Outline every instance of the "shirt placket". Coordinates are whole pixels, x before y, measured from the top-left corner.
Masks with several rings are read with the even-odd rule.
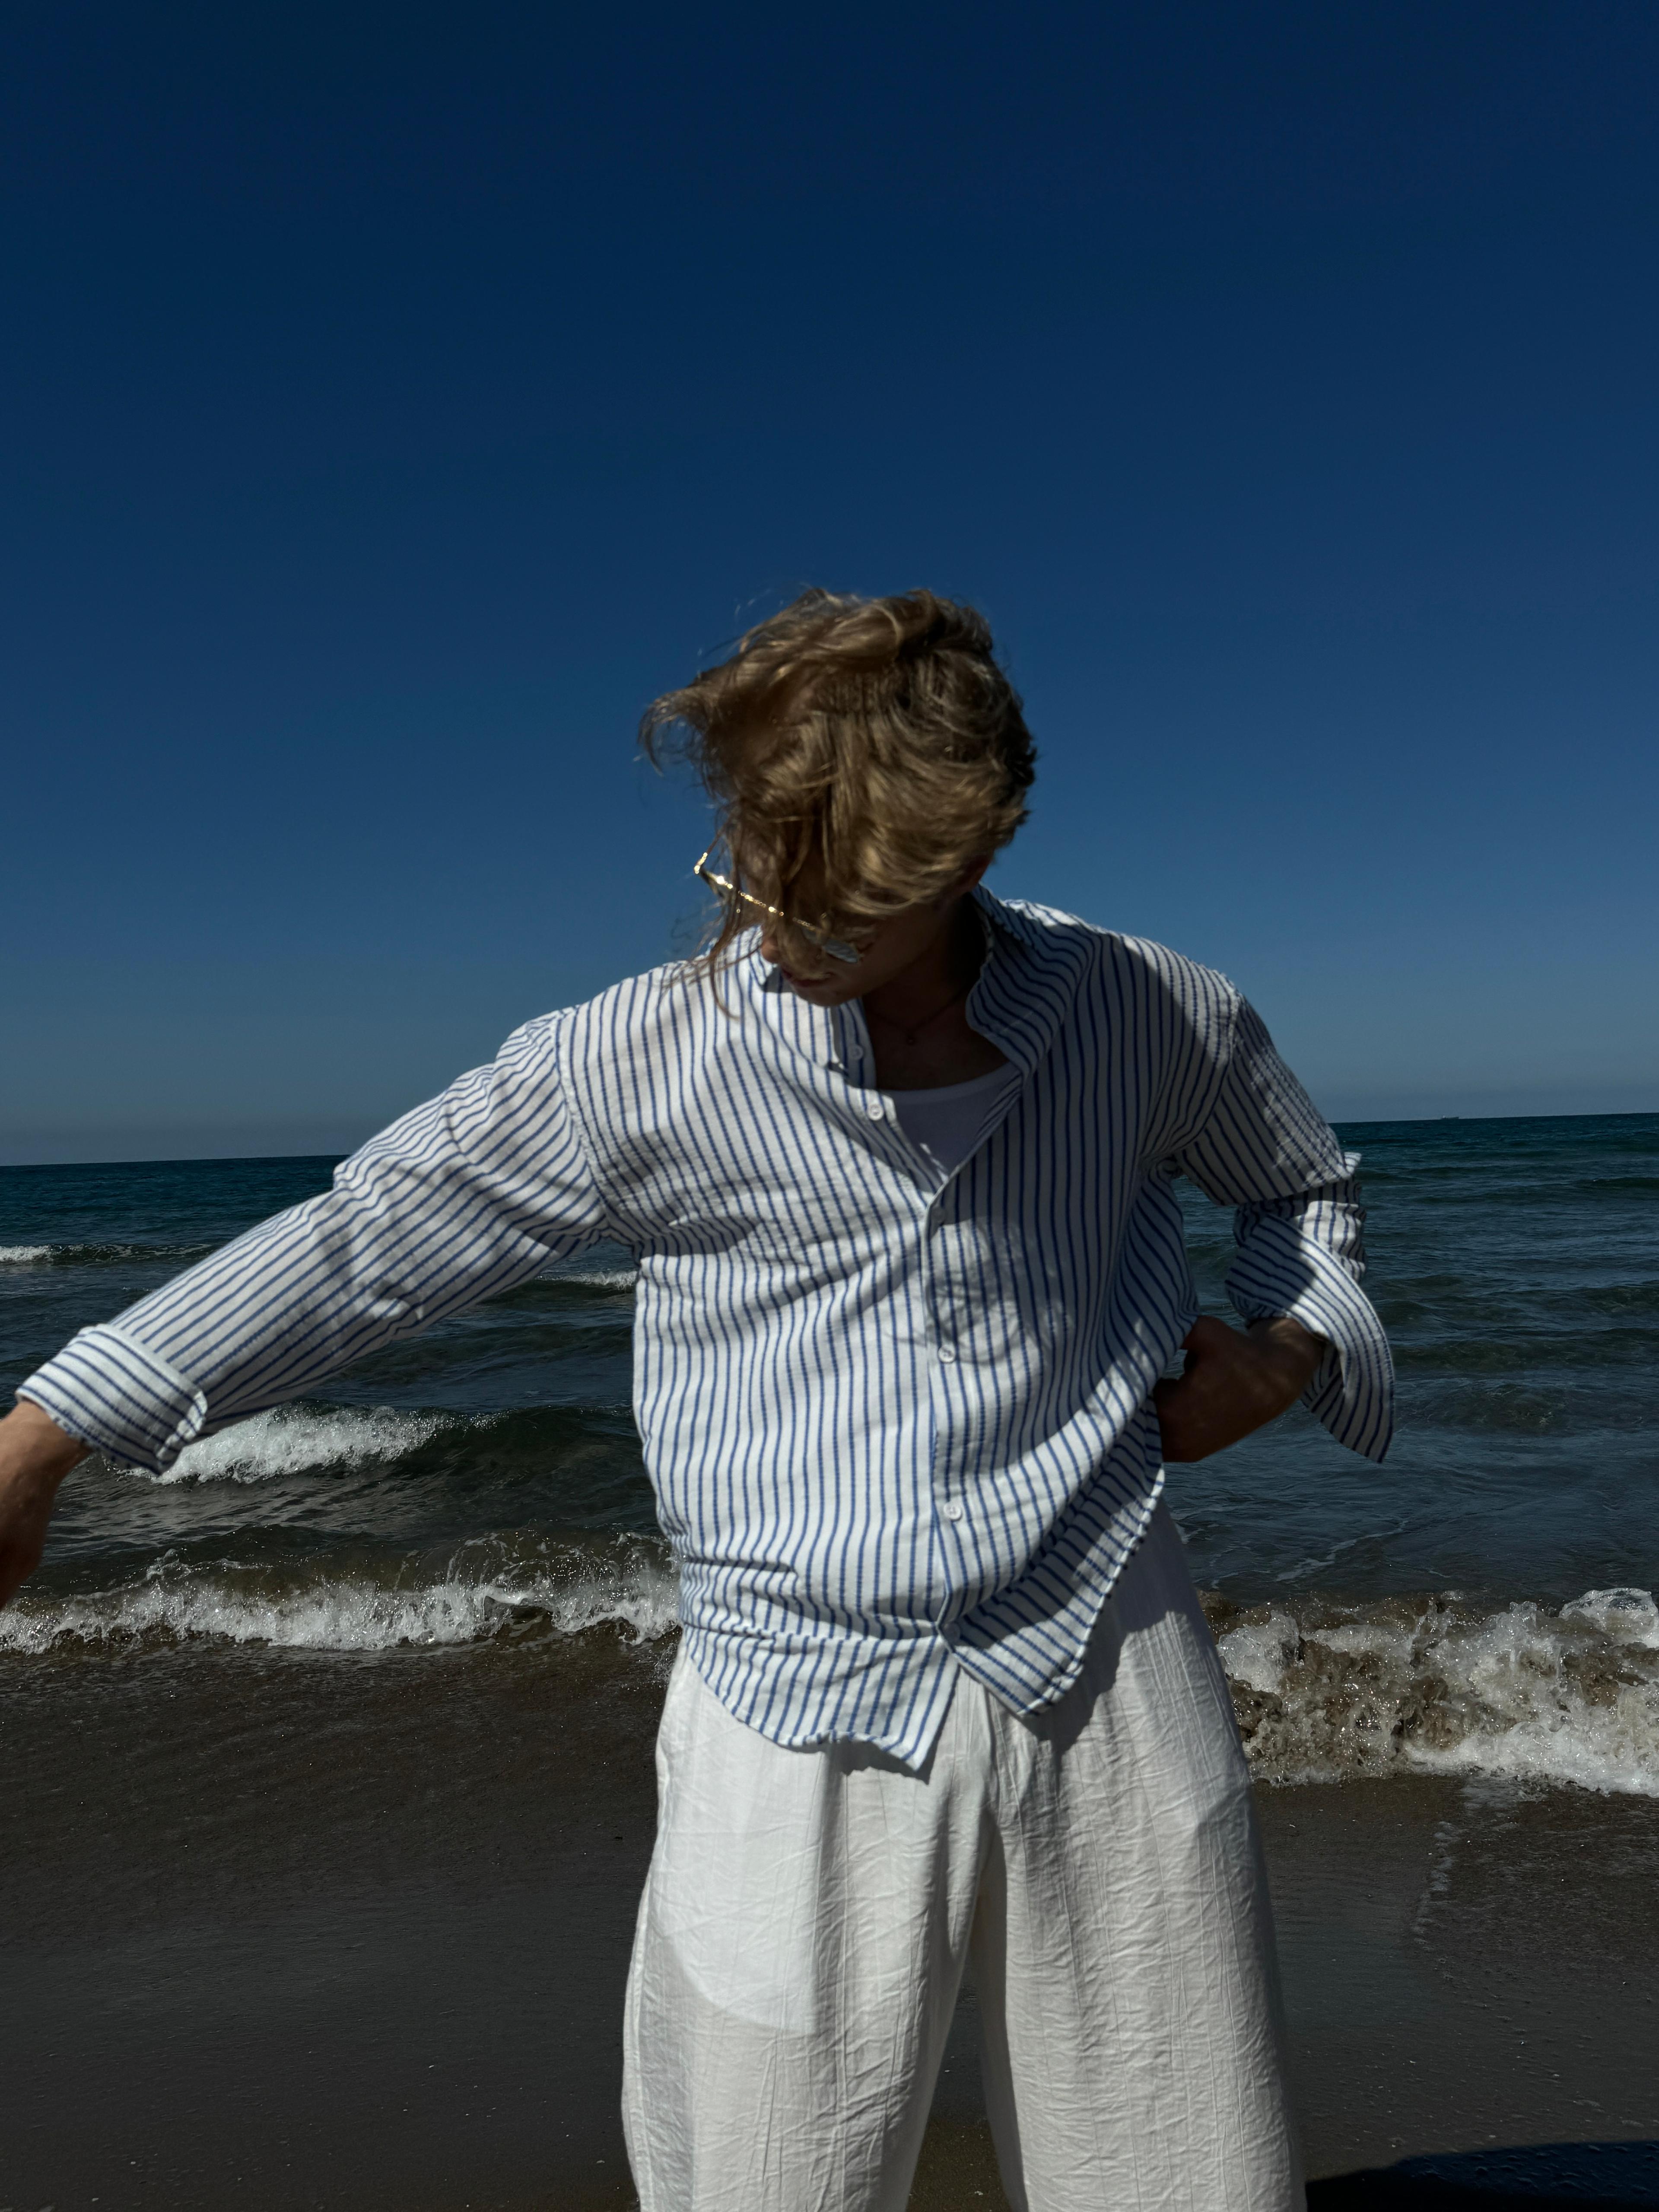
[[[971,1521],[972,1469],[963,1461],[961,1441],[969,1417],[963,1370],[973,1356],[973,1317],[967,1305],[965,1279],[948,1257],[955,1220],[955,1195],[963,1173],[1012,1110],[1019,1089],[1016,1085],[987,1119],[971,1152],[940,1181],[924,1177],[924,1164],[898,1125],[891,1103],[883,1093],[872,1093],[865,1110],[869,1120],[886,1130],[884,1151],[915,1185],[921,1206],[919,1261],[922,1273],[921,1293],[929,1350],[929,1490],[933,1515],[927,1599],[946,1641],[975,1577],[980,1548]],[[848,1066],[873,1074],[873,1056],[861,1012],[848,1007]],[[1024,1063],[1000,1036],[992,1037],[1024,1078]]]

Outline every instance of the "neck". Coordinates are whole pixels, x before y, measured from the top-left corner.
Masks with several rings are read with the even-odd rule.
[[[979,920],[965,897],[941,915],[939,929],[905,969],[863,996],[875,1054],[877,1084],[884,1089],[903,1090],[947,1085],[985,1074],[1004,1063],[1005,1056],[996,1045],[969,1025],[964,1003],[984,957],[984,939]]]
[[[921,1021],[959,993],[965,997],[978,973],[984,951],[981,928],[965,897],[956,900],[941,914],[939,928],[906,968],[864,995],[866,1011],[884,1023],[906,1027]]]

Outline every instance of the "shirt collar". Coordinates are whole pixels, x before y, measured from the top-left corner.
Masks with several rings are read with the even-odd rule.
[[[988,955],[968,1000],[967,1011],[972,1025],[991,1039],[1028,1076],[1043,1059],[1073,1006],[1091,945],[1097,942],[1097,933],[1071,920],[1019,902],[1004,902],[981,885],[970,895],[988,927]]]
[[[1030,1074],[1047,1052],[1075,996],[1085,954],[1083,940],[1094,935],[1076,925],[1062,929],[1038,908],[999,899],[981,885],[970,896],[986,928],[987,955],[965,1007],[972,1026],[995,1043],[1024,1074]],[[797,997],[758,951],[759,931],[739,942],[719,982],[746,1001],[785,1044],[814,1064],[838,1069],[854,1083],[865,1083],[871,1049],[862,1009],[857,1003],[823,1009]]]

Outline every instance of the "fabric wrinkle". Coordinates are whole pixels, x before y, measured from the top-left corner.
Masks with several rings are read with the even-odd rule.
[[[691,1861],[660,1834],[630,1968],[625,2113],[643,2212],[903,2212],[951,2019],[965,1977],[979,1996],[986,2103],[1014,2212],[1293,2212],[1301,2184],[1285,2098],[1269,1910],[1237,1734],[1173,1523],[1161,1508],[1103,1616],[1079,1683],[1055,1710],[1018,1717],[969,1678],[959,1682],[925,1775],[860,1746],[781,1748],[731,1717],[682,1654],[665,1719],[668,1765],[702,1778],[662,1808],[665,1831],[686,1805],[783,1790],[814,1836],[815,1893],[804,1900],[740,1851],[724,1858],[701,1833],[696,1877],[713,1910],[743,1923],[763,1959],[784,1954],[756,1918],[787,1902],[817,1924],[819,1998],[809,2026],[774,2027],[739,1972],[726,1987],[685,1973],[672,1888]]]

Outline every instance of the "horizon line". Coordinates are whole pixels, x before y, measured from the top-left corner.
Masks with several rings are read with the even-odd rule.
[[[106,1158],[70,1160],[0,1160],[0,1171],[46,1171],[111,1166],[146,1166],[226,1165],[297,1160],[344,1160],[358,1147],[326,1147],[318,1150]],[[1480,1124],[1501,1121],[1557,1121],[1567,1120],[1638,1120],[1659,1118],[1659,1109],[1544,1113],[1331,1115],[1334,1128],[1437,1127],[1455,1123]]]

